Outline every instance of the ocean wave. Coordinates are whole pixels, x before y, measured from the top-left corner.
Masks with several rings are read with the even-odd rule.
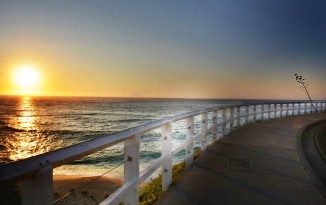
[[[0,131],[6,131],[9,132],[7,131],[12,132],[25,132],[25,130],[21,129],[19,129],[12,127],[5,125],[7,126],[0,127]],[[31,131],[30,129],[29,131]]]
[[[124,122],[128,123],[133,122],[138,122],[142,121],[147,122],[151,121],[154,119],[149,119],[139,118],[137,119],[127,119],[115,120],[111,120],[111,122],[124,123]]]
[[[68,164],[73,165],[77,165],[86,164],[90,165],[101,164],[110,162],[112,163],[120,161],[122,161],[124,157],[123,154],[120,154],[116,155],[112,153],[108,153],[104,155],[99,155],[95,157],[91,157],[89,156],[79,160],[74,161]],[[111,156],[108,156],[109,155]]]
[[[141,151],[140,154],[140,159],[144,161],[153,159],[157,159],[158,158],[162,155],[161,152],[155,151]]]

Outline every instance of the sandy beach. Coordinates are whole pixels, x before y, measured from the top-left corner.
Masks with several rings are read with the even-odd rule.
[[[97,179],[97,176],[89,176],[67,175],[54,175],[53,178],[54,191],[55,197],[54,195],[54,200],[60,199],[53,204],[61,204],[59,205],[68,204],[97,204],[102,201],[120,187],[123,183],[121,179],[112,178],[108,177],[101,177]],[[69,195],[61,199],[60,198],[68,194],[69,193]],[[92,180],[96,179],[95,181]],[[92,183],[89,182],[93,181]]]
[[[53,175],[54,203],[52,204],[59,205],[85,205],[98,204],[115,191],[122,185],[123,181],[120,179],[102,176],[96,180],[97,176],[68,175]],[[21,203],[20,195],[19,190],[19,184],[6,187],[0,187],[0,205],[20,205]]]

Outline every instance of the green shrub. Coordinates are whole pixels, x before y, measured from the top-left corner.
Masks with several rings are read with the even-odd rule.
[[[161,197],[163,193],[162,186],[162,177],[160,174],[160,176],[154,179],[150,182],[143,185],[140,189],[139,200],[139,204],[142,205],[152,205]],[[184,172],[185,168],[185,162],[183,161],[173,166],[172,171],[172,183],[174,183],[179,176]],[[195,149],[194,154],[193,156],[194,160],[198,158],[201,152],[200,149]]]

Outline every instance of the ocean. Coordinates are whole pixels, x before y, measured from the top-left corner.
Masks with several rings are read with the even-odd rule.
[[[243,100],[226,100],[154,99],[116,98],[97,98],[75,97],[3,97],[0,100],[0,164],[3,164],[22,159],[92,139],[101,137],[116,132],[152,121],[179,114],[202,109],[224,105],[246,102]],[[89,175],[99,175],[119,165],[123,160],[123,142],[114,146],[105,149],[55,169],[54,174]],[[160,128],[147,133],[141,136],[140,153],[140,165],[141,169],[147,166],[155,159],[161,156]],[[184,122],[181,121],[173,125],[173,147],[185,140]],[[113,176],[121,177],[122,173],[121,165],[119,168],[109,174]],[[174,157],[174,162],[178,162],[183,157],[184,153],[180,152]],[[195,118],[195,122],[200,120]]]

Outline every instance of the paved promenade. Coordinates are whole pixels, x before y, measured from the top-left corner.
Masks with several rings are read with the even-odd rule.
[[[208,147],[207,151],[203,153],[185,173],[169,189],[157,203],[160,205],[186,205],[247,204],[265,204],[263,205],[276,204],[293,205],[297,204],[312,205],[326,205],[326,199],[323,194],[323,190],[313,178],[314,174],[309,173],[309,167],[305,158],[301,158],[303,151],[298,145],[298,134],[302,128],[311,123],[321,120],[326,119],[326,113],[320,113],[318,114],[286,117],[260,122],[243,127],[222,138],[219,142]]]

